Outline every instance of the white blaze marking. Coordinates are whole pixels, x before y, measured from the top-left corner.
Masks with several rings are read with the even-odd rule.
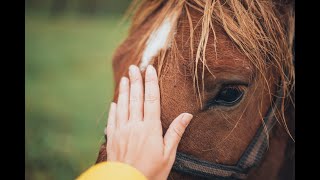
[[[155,55],[157,55],[160,50],[168,47],[170,42],[167,43],[168,38],[171,31],[173,27],[174,17],[175,16],[170,16],[172,17],[166,17],[163,22],[160,26],[159,28],[152,32],[149,38],[146,43],[146,48],[143,53],[142,59],[140,63],[140,69],[141,71],[145,70],[148,65]]]

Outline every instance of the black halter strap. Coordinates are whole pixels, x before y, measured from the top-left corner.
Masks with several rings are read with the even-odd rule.
[[[268,146],[267,131],[270,131],[277,121],[275,117],[275,112],[277,108],[281,106],[281,104],[283,93],[283,89],[281,85],[279,90],[278,90],[274,106],[270,106],[266,115],[263,120],[264,123],[260,126],[251,142],[242,155],[240,159],[237,164],[233,166],[214,163],[198,159],[190,155],[185,154],[177,151],[176,159],[173,166],[173,169],[180,172],[193,175],[204,178],[217,179],[245,179],[247,176],[249,170],[253,167],[258,166],[262,159],[266,151]]]

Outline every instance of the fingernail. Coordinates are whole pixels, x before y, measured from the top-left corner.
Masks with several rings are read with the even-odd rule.
[[[187,127],[193,117],[193,115],[188,113],[184,113],[182,118],[182,122],[185,126],[186,127]]]
[[[149,76],[154,74],[155,72],[155,70],[153,66],[152,65],[148,65],[146,72],[146,75]]]
[[[112,101],[111,104],[111,106],[115,106],[116,104],[116,103]]]
[[[120,84],[122,85],[120,86],[126,86],[128,81],[126,77],[122,77],[121,80]]]
[[[109,111],[110,112],[114,110],[116,106],[116,103],[112,102],[111,103]]]
[[[131,77],[136,76],[137,72],[137,67],[133,65],[130,65],[129,70],[129,74]]]

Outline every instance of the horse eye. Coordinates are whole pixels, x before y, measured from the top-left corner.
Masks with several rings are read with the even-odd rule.
[[[230,106],[234,105],[240,101],[244,93],[240,88],[234,87],[226,87],[222,89],[215,98],[215,103],[219,105]]]
[[[215,97],[215,98],[210,100],[207,104],[207,107],[216,106],[232,106],[238,103],[242,98],[244,94],[244,89],[238,86],[227,86],[223,88],[222,88],[219,92]]]

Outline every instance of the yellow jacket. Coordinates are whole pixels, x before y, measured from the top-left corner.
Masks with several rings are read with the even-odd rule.
[[[77,179],[78,180],[130,180],[147,180],[147,178],[139,171],[131,166],[130,165],[118,162],[102,162],[91,167],[80,175]]]

